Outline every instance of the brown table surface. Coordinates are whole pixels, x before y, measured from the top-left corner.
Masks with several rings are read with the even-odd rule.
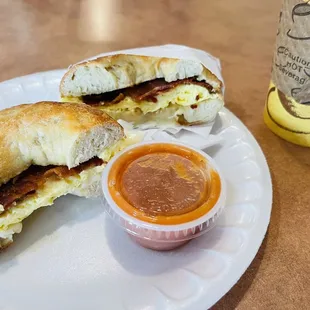
[[[255,259],[236,285],[215,305],[213,309],[310,309],[310,232],[309,228],[310,212],[310,150],[289,144],[272,134],[263,124],[262,113],[270,76],[271,62],[281,0],[216,0],[90,0],[86,1],[68,0],[1,0],[0,5],[0,60],[1,66],[0,81],[35,72],[66,67],[70,64],[101,52],[133,47],[171,43],[184,44],[209,51],[221,59],[227,88],[226,97],[226,106],[242,120],[259,142],[267,158],[273,179],[274,199],[271,221],[267,235]]]

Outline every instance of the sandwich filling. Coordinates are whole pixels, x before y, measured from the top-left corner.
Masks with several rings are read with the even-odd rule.
[[[21,231],[22,226],[21,222],[37,209],[46,206],[52,205],[55,199],[66,194],[70,193],[86,184],[92,184],[94,178],[102,172],[106,162],[98,158],[94,158],[74,168],[69,169],[65,166],[32,166],[19,175],[0,187],[0,249],[12,240],[13,234]]]
[[[215,91],[212,86],[204,81],[199,81],[193,77],[171,82],[167,82],[163,79],[157,79],[146,82],[130,87],[101,94],[96,94],[77,97],[63,97],[61,101],[82,102],[94,106],[99,107],[115,119],[119,119],[140,124],[148,121],[177,122],[181,124],[212,121],[219,109],[223,106],[222,95]]]
[[[102,165],[104,163],[102,159],[96,157],[76,167],[69,169],[65,166],[51,166],[53,165],[45,166],[31,166],[25,171],[8,182],[0,187],[0,205],[2,206],[2,210],[0,210],[0,214],[6,211],[16,204],[19,200],[24,198],[28,195],[34,194],[38,189],[43,187],[45,182],[51,180],[68,178],[69,176],[73,176],[78,174],[85,170],[93,167]]]

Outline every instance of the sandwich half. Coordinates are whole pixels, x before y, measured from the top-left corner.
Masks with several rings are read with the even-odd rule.
[[[118,55],[107,56],[84,62],[71,66],[62,79],[60,86],[61,101],[82,102],[101,109],[117,120],[121,119],[137,124],[143,124],[148,122],[189,125],[207,123],[213,120],[224,104],[222,90],[222,83],[215,75],[198,61],[182,59],[144,56],[135,55],[117,54]]]
[[[120,150],[128,144],[122,127],[104,112],[83,104],[47,102],[40,102],[35,104],[25,104],[0,111],[0,246],[0,250],[12,243],[14,234],[20,232],[22,228],[22,221],[38,208],[52,205],[55,199],[69,193],[87,197],[100,195],[100,177],[106,163],[114,153]]]

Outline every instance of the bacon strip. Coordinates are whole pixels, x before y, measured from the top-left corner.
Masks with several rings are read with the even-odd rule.
[[[123,89],[105,93],[97,95],[93,95],[83,96],[83,102],[91,105],[110,104],[115,104],[123,100],[127,96],[131,97],[134,101],[139,102],[146,100],[156,103],[157,101],[157,96],[161,93],[166,92],[180,85],[188,85],[193,84],[198,85],[204,87],[208,89],[211,94],[214,91],[211,85],[203,81],[197,81],[196,78],[188,78],[186,79],[178,80],[171,82],[167,82],[163,79],[157,79],[146,82],[130,87]]]
[[[76,167],[69,169],[65,166],[32,166],[30,167],[19,175],[0,187],[0,203],[4,208],[3,212],[7,210],[14,205],[14,202],[25,197],[26,195],[34,193],[38,189],[43,186],[45,182],[49,179],[53,177],[60,179],[66,178],[70,176],[76,175],[85,170],[93,167],[102,165],[104,161],[96,157],[84,163],[83,163]]]

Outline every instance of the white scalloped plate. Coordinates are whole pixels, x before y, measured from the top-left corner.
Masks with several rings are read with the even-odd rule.
[[[269,170],[264,156],[256,141],[243,124],[227,109],[222,109],[212,132],[222,138],[221,144],[208,149],[208,153],[215,159],[227,179],[228,191],[227,205],[216,226],[213,230],[176,251],[168,252],[156,252],[139,247],[106,216],[99,199],[88,200],[72,196],[68,196],[58,199],[54,206],[37,211],[25,223],[23,232],[15,238],[15,244],[0,255],[0,310],[43,309],[81,309],[134,310],[207,309],[223,296],[237,281],[247,268],[257,252],[266,232],[270,217],[272,201],[272,188]],[[64,71],[58,70],[21,77],[0,84],[0,109],[23,103],[58,99],[58,84]]]

